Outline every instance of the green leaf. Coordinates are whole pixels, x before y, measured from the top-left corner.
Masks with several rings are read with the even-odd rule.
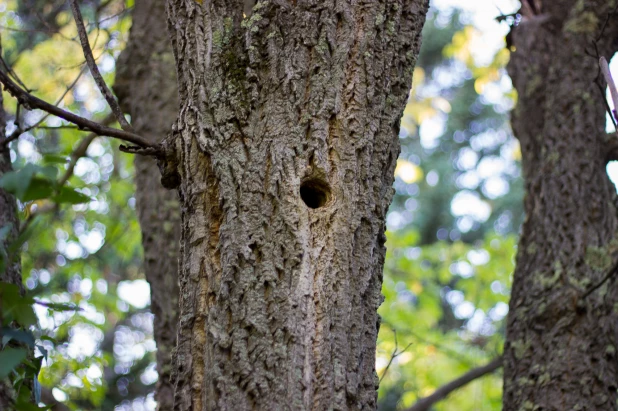
[[[38,172],[47,178],[55,183],[58,174],[58,170],[55,166],[49,165],[48,166],[42,167],[39,168]]]
[[[21,342],[26,344],[33,349],[35,340],[33,334],[28,331],[23,330],[19,330],[6,327],[0,330],[0,334],[2,337],[2,347],[4,348],[8,342],[13,341]]]
[[[26,387],[21,387],[19,392],[19,396],[15,404],[16,411],[32,411],[47,410],[51,408],[50,406],[46,406],[40,407],[32,403],[31,399],[32,395],[30,390]],[[40,402],[40,384],[35,377],[34,383],[34,387],[35,391],[34,394],[36,402]]]
[[[76,191],[76,190],[69,187],[62,187],[57,194],[52,197],[52,200],[57,203],[78,204],[88,202],[92,199],[86,195]]]
[[[26,327],[37,324],[37,318],[31,305],[26,304],[18,305],[14,311],[14,315],[15,319],[21,326]]]
[[[37,177],[33,177],[31,180],[29,185],[21,197],[16,194],[16,195],[21,201],[26,202],[43,199],[51,197],[54,191],[54,182],[43,178]]]
[[[46,406],[40,407],[30,402],[24,400],[20,400],[16,402],[15,406],[16,411],[33,411],[48,410],[52,407]]]
[[[40,337],[40,340],[44,341],[48,341],[55,345],[58,344],[58,341],[54,338],[47,336],[46,337],[45,335]]]
[[[35,377],[33,380],[33,384],[35,400],[35,403],[37,403],[41,402],[41,385],[37,378]]]
[[[20,200],[24,202],[37,200],[50,197],[53,193],[56,182],[55,180],[59,170],[54,166],[50,165],[43,167],[29,163],[21,169],[4,174],[0,180],[0,187],[13,194]],[[37,174],[41,175],[40,178]]]
[[[43,357],[41,356],[42,357],[37,357],[31,360],[29,359],[24,360],[23,363],[29,368],[29,372],[26,373],[31,377],[36,377],[41,369]]]
[[[21,199],[29,186],[32,178],[37,171],[38,167],[30,163],[18,170],[6,173],[0,179],[0,187],[13,194],[18,198]]]
[[[37,343],[36,347],[41,353],[44,356],[40,358],[44,358],[46,361],[48,358],[48,350],[46,349],[41,345],[38,345]]]
[[[9,245],[9,249],[8,251],[11,255],[20,249],[25,242],[29,239],[38,227],[40,220],[39,216],[35,216],[34,219],[27,227],[19,236],[14,242]]]
[[[53,154],[45,154],[42,159],[43,163],[50,164],[65,164],[68,162],[68,158],[65,156]]]
[[[8,324],[13,321],[17,321],[18,324],[24,328],[37,323],[37,318],[33,310],[32,305],[34,301],[31,297],[22,297],[18,287],[14,284],[4,283],[0,282],[0,311],[2,309],[4,325]]]
[[[9,348],[11,347],[3,349],[5,350],[0,351],[0,379],[6,378],[13,370],[17,366],[26,358],[27,354],[26,349],[20,348]]]

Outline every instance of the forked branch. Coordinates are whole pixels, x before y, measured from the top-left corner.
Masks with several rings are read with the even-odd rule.
[[[127,121],[118,103],[107,85],[101,75],[93,55],[89,42],[82,15],[76,0],[69,0],[72,11],[76,24],[81,44],[86,61],[90,71],[99,89],[103,95],[123,130],[129,132],[133,132],[133,128]]]

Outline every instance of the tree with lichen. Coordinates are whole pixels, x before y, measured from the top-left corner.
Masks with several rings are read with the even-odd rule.
[[[179,81],[180,115],[166,143],[173,148],[179,163],[182,222],[180,286],[180,324],[172,376],[176,389],[175,409],[322,409],[332,407],[347,409],[376,408],[375,346],[384,248],[384,219],[392,194],[393,171],[398,152],[397,125],[409,89],[411,72],[420,46],[420,34],[427,5],[423,2],[380,1],[360,5],[335,2],[289,4],[265,1],[256,3],[248,14],[236,3],[169,2],[168,19]]]
[[[618,24],[615,1],[523,1],[521,23],[512,29],[513,50],[508,70],[519,96],[517,106],[512,115],[512,128],[521,145],[526,194],[525,205],[526,216],[518,249],[507,327],[504,363],[504,410],[553,410],[616,409],[618,364],[616,360],[616,306],[618,299],[616,288],[616,238],[618,226],[615,189],[606,174],[606,163],[615,158],[616,134],[606,135],[604,93],[599,93],[595,80],[605,88],[604,80],[598,80],[598,56],[612,57],[617,50]]]
[[[397,131],[400,115],[407,97],[427,6],[425,1],[384,1],[359,4],[328,2],[323,4],[259,2],[247,10],[242,2],[225,3],[167,2],[168,21],[178,77],[179,117],[163,144],[157,144],[136,133],[151,131],[145,126],[127,124],[96,68],[75,0],[71,2],[87,64],[123,130],[97,124],[32,96],[10,74],[0,73],[4,86],[26,109],[40,108],[98,134],[112,136],[134,144],[122,150],[158,158],[167,188],[179,184],[182,233],[180,251],[180,307],[178,343],[171,367],[176,409],[323,408],[333,406],[352,409],[376,407],[375,349],[384,251],[384,218],[392,196],[393,171],[399,148]],[[123,106],[138,119],[140,106],[129,99]],[[145,208],[142,222],[149,218]]]

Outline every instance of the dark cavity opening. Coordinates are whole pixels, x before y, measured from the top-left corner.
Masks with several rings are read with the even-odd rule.
[[[328,184],[318,179],[311,179],[302,183],[300,189],[300,195],[305,204],[310,208],[315,209],[322,207],[330,200],[330,189]]]

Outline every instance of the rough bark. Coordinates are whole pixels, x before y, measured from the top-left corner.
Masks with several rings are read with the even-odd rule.
[[[145,273],[151,289],[151,309],[154,315],[154,336],[157,346],[157,368],[159,375],[155,395],[159,410],[171,410],[173,406],[173,387],[170,381],[171,353],[176,343],[176,332],[178,320],[178,257],[180,233],[180,208],[177,192],[167,190],[160,185],[160,175],[155,161],[149,157],[135,156],[136,207],[142,233]],[[166,29],[165,2],[158,0],[141,0],[136,2],[132,15],[133,21],[128,45],[119,58],[117,64],[117,75],[114,90],[119,97],[123,110],[131,115],[132,124],[137,133],[154,141],[161,141],[169,131],[178,113],[177,88],[174,59]]]
[[[385,248],[384,219],[392,194],[393,171],[399,150],[397,130],[410,86],[412,72],[420,46],[420,35],[428,4],[425,0],[342,1],[278,0],[257,2],[243,18],[244,1],[214,0],[168,0],[168,19],[179,79],[180,113],[169,142],[176,148],[181,179],[182,227],[180,281],[181,318],[173,369],[176,410],[283,410],[376,409],[375,349]]]
[[[0,188],[0,229],[9,225],[11,228],[2,245],[5,249],[17,238],[19,230],[19,221],[16,198],[13,195]],[[8,255],[4,271],[0,273],[0,282],[4,282],[18,285],[23,293],[23,287],[21,273],[21,260],[19,255]],[[12,171],[12,166],[10,158],[10,150],[7,148],[3,150],[2,142],[6,137],[5,133],[6,125],[6,114],[4,110],[2,93],[0,93],[0,178],[6,173]],[[9,409],[14,399],[14,391],[11,384],[8,380],[0,380],[0,410]]]
[[[504,410],[616,410],[618,366],[616,354],[618,331],[618,292],[615,275],[593,292],[589,293],[613,268],[618,252],[616,192],[606,173],[605,106],[594,80],[598,72],[597,59],[587,54],[595,50],[593,40],[598,37],[606,20],[607,24],[597,45],[599,52],[609,58],[616,52],[618,33],[618,16],[608,17],[616,5],[604,0],[590,1],[561,0],[543,2],[538,14],[524,13],[522,23],[512,31],[515,51],[507,68],[520,97],[512,118],[513,129],[521,145],[526,194],[525,201],[526,218],[518,250],[508,321],[504,360]]]

